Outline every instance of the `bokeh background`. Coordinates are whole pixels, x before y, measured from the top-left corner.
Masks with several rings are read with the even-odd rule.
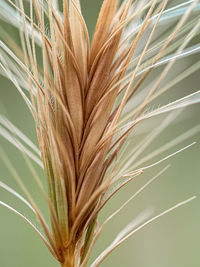
[[[93,255],[93,259],[112,241],[118,232],[139,214],[146,209],[152,209],[154,215],[191,196],[196,195],[197,199],[185,206],[178,209],[154,222],[138,232],[125,243],[115,250],[100,266],[105,267],[133,267],[200,267],[200,141],[200,134],[196,134],[177,146],[171,149],[169,153],[193,142],[198,142],[194,146],[140,176],[118,193],[102,211],[99,218],[101,222],[148,180],[169,163],[171,164],[169,170],[153,183],[108,224],[96,245]],[[0,206],[0,267],[54,267],[59,266],[47,250],[40,239],[22,219],[5,208]],[[8,118],[32,140],[37,143],[33,119],[19,94],[11,82],[0,75],[0,112]],[[196,125],[200,123],[200,105],[195,105],[184,110],[171,126],[160,136],[152,144],[141,157],[157,148]],[[37,186],[34,181],[21,153],[1,137],[0,144],[15,167],[23,181],[28,187],[43,212],[47,215],[45,203]],[[199,73],[197,72],[177,85],[169,93],[164,95],[162,99],[176,99],[189,93],[199,90],[200,78]],[[83,11],[91,36],[94,29],[95,23],[102,1],[98,0],[81,0]],[[177,61],[167,79],[169,80],[192,64],[200,59],[200,54]],[[21,211],[28,217],[32,216],[24,206],[8,193],[0,188],[0,199]],[[163,120],[164,116],[149,121],[138,128],[135,144],[145,136],[149,131]],[[21,192],[4,163],[0,162],[1,180]],[[15,30],[0,21],[2,27],[6,27],[8,33],[15,37]],[[45,183],[44,173],[34,165],[41,180]],[[175,4],[184,1],[171,1]]]

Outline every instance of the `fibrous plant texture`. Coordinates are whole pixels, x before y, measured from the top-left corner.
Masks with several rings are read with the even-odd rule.
[[[163,86],[164,80],[177,59],[196,53],[200,50],[199,44],[190,44],[199,31],[200,23],[200,4],[197,0],[185,1],[173,7],[173,1],[163,0],[123,0],[104,0],[99,15],[91,43],[85,21],[81,12],[81,0],[64,0],[59,2],[48,0],[0,0],[0,17],[2,21],[19,28],[20,45],[16,44],[3,28],[1,28],[0,55],[1,74],[8,76],[24,99],[35,121],[36,129],[40,150],[11,123],[2,116],[0,117],[1,127],[0,133],[21,150],[48,204],[51,228],[46,222],[34,201],[3,152],[2,157],[26,195],[28,201],[2,182],[0,186],[19,198],[30,207],[40,221],[44,234],[40,232],[32,223],[21,214],[3,202],[0,203],[14,211],[28,222],[40,236],[52,254],[64,267],[87,266],[93,248],[106,223],[124,207],[130,200],[123,205],[100,226],[97,221],[99,212],[113,195],[126,184],[147,170],[186,148],[184,148],[149,165],[141,166],[145,160],[137,163],[136,159],[144,150],[169,124],[177,115],[177,111],[171,114],[143,140],[126,153],[127,144],[131,147],[135,128],[148,119],[199,102],[200,98],[200,90],[165,105],[152,108],[150,103],[177,83],[199,69],[200,63],[196,63]],[[168,212],[188,202],[192,198],[180,203],[147,221],[136,229],[130,226],[120,233],[113,243],[93,262],[91,266],[97,266],[117,247],[142,227]],[[30,158],[43,168],[47,178],[48,192],[45,191],[41,182],[28,159]],[[174,141],[174,145],[196,132],[200,130],[197,127]],[[144,84],[153,71],[162,65],[162,71],[152,76],[151,83]],[[164,169],[137,192],[132,198],[138,195],[142,190],[165,170]]]

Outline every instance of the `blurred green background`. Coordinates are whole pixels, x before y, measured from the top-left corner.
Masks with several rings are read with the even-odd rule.
[[[137,233],[125,243],[115,250],[101,265],[103,267],[120,266],[129,267],[200,267],[200,261],[200,159],[200,135],[197,134],[169,151],[172,152],[196,140],[197,144],[173,158],[150,170],[136,179],[115,196],[100,214],[100,223],[149,179],[170,162],[171,168],[151,185],[133,201],[115,218],[108,224],[96,245],[93,255],[93,259],[114,239],[117,233],[141,212],[148,208],[152,208],[154,215],[191,196],[196,195],[197,199],[187,205],[176,210],[146,227]],[[0,267],[52,267],[59,266],[47,250],[40,239],[22,219],[5,208],[0,206]],[[32,140],[37,143],[33,119],[19,94],[11,82],[0,76],[1,93],[0,112],[5,115]],[[195,105],[184,110],[176,122],[159,137],[142,156],[163,144],[199,123],[200,105]],[[0,141],[1,145],[14,166],[45,214],[45,203],[37,186],[20,152],[1,137]],[[174,99],[199,89],[200,79],[199,73],[197,72],[179,84],[163,98]],[[83,11],[90,33],[92,34],[99,9],[102,1],[82,0]],[[200,54],[178,61],[168,76],[169,80],[188,66],[200,59]],[[12,205],[28,217],[32,215],[22,204],[6,192],[0,189],[0,200]],[[161,122],[164,117],[150,120],[139,128],[135,143],[144,137],[147,132]],[[1,180],[21,192],[5,165],[1,162],[0,168],[1,172]],[[34,165],[37,170],[41,180],[45,183],[45,178],[41,170]],[[12,33],[12,29],[8,26],[8,32]]]

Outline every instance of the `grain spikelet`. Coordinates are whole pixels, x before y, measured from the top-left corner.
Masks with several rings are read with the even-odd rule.
[[[155,138],[167,127],[174,117],[169,115],[162,125],[153,131],[123,161],[123,166],[121,166],[118,156],[122,158],[124,145],[137,125],[150,118],[200,102],[199,91],[162,106],[153,110],[145,111],[152,101],[179,81],[200,68],[200,63],[196,64],[175,78],[172,82],[160,89],[160,85],[177,59],[199,52],[199,45],[188,47],[189,42],[195,37],[200,27],[200,19],[197,15],[190,23],[188,19],[192,12],[199,11],[200,5],[196,0],[165,10],[169,0],[133,1],[104,0],[100,11],[91,45],[87,28],[83,17],[79,0],[63,0],[63,17],[57,1],[46,1],[30,0],[30,15],[25,12],[25,0],[11,1],[2,0],[0,7],[15,15],[9,21],[13,25],[18,22],[21,46],[15,45],[4,31],[3,35],[8,42],[0,41],[0,66],[16,87],[26,102],[34,118],[40,151],[12,124],[0,116],[0,133],[18,147],[22,152],[43,167],[47,178],[48,197],[41,186],[42,192],[48,204],[51,224],[51,231],[25,186],[19,182],[19,178],[8,159],[5,162],[25,192],[30,204],[7,185],[0,183],[2,187],[19,198],[34,211],[40,222],[46,235],[47,240],[28,219],[3,202],[0,203],[24,218],[39,234],[53,255],[63,267],[86,266],[95,243],[108,220],[99,228],[97,219],[98,213],[112,196],[121,188],[148,169],[170,158],[190,146],[186,147],[144,167],[137,166],[147,161],[148,157],[138,163],[134,161]],[[97,259],[92,266],[98,266],[113,249],[122,243],[137,230],[125,228],[122,236],[114,241]],[[140,90],[144,82],[153,70],[165,64],[166,66],[161,74],[153,80],[153,86],[144,92]],[[163,147],[163,152],[200,130],[197,127]],[[157,36],[157,29],[165,22],[169,23],[172,17],[177,21],[176,25],[172,24],[164,36]],[[139,229],[170,211],[193,199],[189,199],[154,217],[138,227]],[[142,101],[134,102],[136,93],[142,94]],[[32,165],[25,159],[37,181],[37,176]],[[155,179],[154,177],[136,193],[133,198]],[[8,20],[0,10],[0,16],[7,24]],[[29,97],[24,93],[24,89],[30,92]],[[159,154],[156,150],[149,157]],[[155,176],[161,175],[165,169]]]

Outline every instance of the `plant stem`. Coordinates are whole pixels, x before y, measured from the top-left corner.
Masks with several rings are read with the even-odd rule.
[[[62,264],[61,262],[61,267],[74,267],[75,265],[75,249],[74,251],[73,247],[69,247],[65,253],[65,260]]]
[[[62,266],[60,267],[74,267],[74,263],[71,261],[66,261],[60,265]],[[70,260],[70,259],[69,258],[69,260]]]

